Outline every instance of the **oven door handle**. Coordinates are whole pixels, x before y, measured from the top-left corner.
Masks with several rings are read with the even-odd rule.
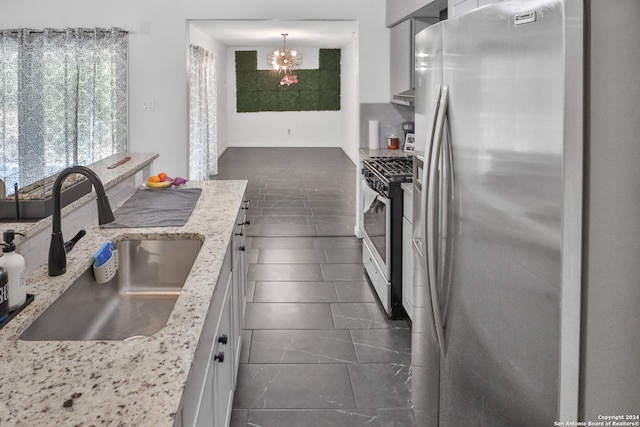
[[[426,246],[430,296],[437,341],[440,349],[441,355],[444,359],[446,352],[444,330],[444,326],[440,304],[439,279],[442,275],[438,270],[439,261],[438,257],[440,244],[439,225],[440,205],[442,201],[439,196],[440,180],[438,170],[442,155],[442,147],[445,119],[447,114],[448,98],[448,85],[443,85],[441,92],[439,105],[434,132],[434,140],[430,156],[430,160],[428,188],[428,210],[426,214],[426,227],[425,232],[427,245]]]
[[[378,214],[371,210],[378,209],[379,205],[384,205],[384,220],[385,224],[384,233],[390,233],[390,218],[391,214],[390,209],[390,204],[391,200],[388,196],[381,192],[372,188],[366,180],[362,183],[371,191],[371,195],[376,194],[367,210],[364,205],[365,201],[363,199],[363,238],[369,245],[377,263],[380,267],[386,280],[390,280],[390,239],[388,236],[384,238],[384,247],[378,247],[370,236],[370,232],[367,228],[367,217],[370,212],[374,215]]]

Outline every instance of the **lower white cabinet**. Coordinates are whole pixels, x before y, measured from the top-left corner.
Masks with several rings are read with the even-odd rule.
[[[411,192],[405,190],[403,193],[403,211],[402,244],[402,304],[410,319],[413,319],[413,267],[414,261],[413,257],[412,236],[412,216],[413,198]]]
[[[231,244],[225,256],[220,276],[208,311],[184,392],[182,404],[181,422],[183,427],[212,427],[225,426],[229,424],[219,424],[219,420],[230,418],[230,407],[229,414],[222,414],[226,409],[226,403],[233,394],[232,373],[232,365],[235,358],[233,345],[235,333],[232,328],[232,311],[231,302],[233,275],[231,268]]]
[[[410,319],[413,319],[413,260],[412,237],[412,223],[405,217],[403,217],[402,257],[402,304]]]
[[[235,229],[232,241],[232,259],[233,283],[232,287],[233,291],[232,300],[233,322],[234,329],[241,332],[243,328],[244,313],[246,298],[246,263],[245,259],[246,247],[246,226],[250,224],[247,219],[248,201],[244,201],[242,206],[237,215]],[[235,360],[234,360],[236,372],[239,366],[241,344],[241,333],[233,343],[235,350]],[[235,387],[235,375],[234,377],[234,389]]]
[[[230,422],[233,398],[235,387],[236,360],[235,353],[236,353],[235,342],[239,341],[239,333],[235,333],[233,322],[233,316],[232,299],[233,289],[231,285],[235,274],[232,271],[227,288],[227,292],[220,322],[218,337],[214,345],[210,363],[214,370],[214,374],[212,379],[213,387],[213,407],[215,423],[202,424],[209,426],[228,426]]]
[[[246,237],[245,232],[245,217],[246,209],[240,209],[230,244],[227,250],[205,321],[203,329],[190,370],[181,405],[181,415],[176,417],[175,425],[181,427],[229,427],[238,368],[245,300],[246,272],[244,257]]]

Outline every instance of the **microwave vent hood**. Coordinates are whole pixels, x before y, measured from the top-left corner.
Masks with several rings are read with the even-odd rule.
[[[409,106],[414,106],[415,96],[415,89],[408,89],[410,90],[403,91],[392,96],[392,103],[394,103]]]

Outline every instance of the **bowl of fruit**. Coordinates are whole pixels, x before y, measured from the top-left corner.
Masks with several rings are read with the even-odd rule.
[[[186,179],[179,177],[173,178],[169,177],[166,173],[162,172],[155,175],[150,176],[148,180],[145,185],[147,188],[154,189],[164,189],[168,188],[172,186],[179,186],[184,184],[188,181]]]

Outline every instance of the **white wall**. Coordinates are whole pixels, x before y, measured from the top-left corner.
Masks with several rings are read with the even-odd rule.
[[[181,176],[186,176],[188,151],[187,78],[188,19],[263,19],[292,20],[319,19],[338,20],[342,19],[357,20],[359,25],[358,61],[360,69],[367,72],[360,73],[358,86],[361,102],[389,102],[389,35],[385,25],[385,0],[326,0],[319,2],[284,0],[266,2],[262,0],[193,0],[171,1],[147,0],[113,0],[98,2],[83,0],[1,0],[0,28],[30,27],[35,28],[94,27],[121,27],[130,31],[130,149],[135,152],[158,152],[160,156],[155,163],[155,169]],[[144,112],[141,105],[146,101],[154,101],[154,112]]]
[[[359,128],[360,114],[358,80],[359,75],[357,54],[358,50],[358,40],[357,38],[341,50],[341,110],[342,116],[341,139],[342,143],[341,148],[347,154],[354,164],[358,165],[359,161],[358,148],[359,150]]]

